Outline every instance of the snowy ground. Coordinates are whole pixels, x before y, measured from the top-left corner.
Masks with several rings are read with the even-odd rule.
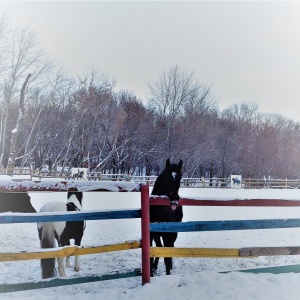
[[[272,274],[250,274],[234,272],[223,274],[218,272],[240,269],[300,263],[300,256],[278,256],[247,259],[239,258],[231,259],[193,258],[189,259],[178,258],[174,259],[173,276],[164,276],[164,262],[160,261],[158,276],[152,279],[151,283],[142,287],[140,277],[28,291],[0,294],[0,299],[81,299],[153,299],[261,299],[299,299],[300,289],[300,274],[293,273],[276,275]],[[237,231],[180,233],[176,243],[177,247],[232,248],[262,246],[300,246],[300,229],[294,229],[280,229]],[[184,221],[205,220],[254,219],[285,218],[300,218],[300,208],[202,207],[184,207]],[[71,277],[107,274],[116,271],[124,272],[141,267],[141,249],[134,250],[81,256],[81,271],[76,273],[71,269],[67,269],[67,276]],[[140,219],[124,220],[88,221],[82,244],[84,246],[104,245],[140,239]],[[247,198],[300,199],[300,190],[283,190],[205,189],[181,188],[180,196],[210,199],[243,199]],[[36,224],[1,224],[0,241],[0,248],[2,252],[35,250],[39,248],[39,241],[37,233]],[[140,193],[84,193],[83,207],[88,210],[107,209],[140,208]],[[5,283],[15,283],[39,281],[41,277],[39,260],[26,261],[1,263],[0,282]],[[38,210],[45,202],[56,200],[66,201],[66,193],[44,193],[31,193],[33,206]]]

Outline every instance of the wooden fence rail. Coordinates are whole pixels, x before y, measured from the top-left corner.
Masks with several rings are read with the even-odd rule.
[[[217,258],[215,257],[234,258],[256,258],[262,256],[267,256],[290,255],[300,255],[300,246],[290,246],[288,247],[250,247],[238,249],[218,248],[183,248],[161,247],[150,247],[150,256],[153,257],[190,257],[188,258],[196,257]]]
[[[127,210],[103,211],[79,212],[57,213],[24,213],[4,214],[0,214],[0,224],[15,223],[26,223],[45,222],[68,221],[96,220],[120,219],[141,218],[141,210],[139,209],[131,210]]]
[[[36,251],[26,252],[25,251],[12,253],[13,252],[7,253],[0,252],[0,261],[13,261],[26,260],[37,259],[54,258],[70,256],[86,255],[91,254],[96,254],[100,253],[118,251],[134,249],[141,248],[141,241],[130,241],[126,242],[117,244],[101,246],[86,247],[70,246],[63,247],[50,249],[45,250],[45,249]]]
[[[184,232],[207,231],[221,231],[259,229],[270,229],[287,228],[291,228],[300,227],[300,219],[269,219],[265,220],[240,220],[218,221],[201,221],[183,222],[161,223],[150,223],[150,232]]]
[[[141,274],[140,269],[136,269],[130,272],[122,273],[118,272],[114,274],[101,275],[101,276],[97,275],[93,275],[85,277],[65,278],[57,278],[50,280],[46,280],[38,282],[19,283],[13,284],[0,284],[0,293],[5,293],[19,291],[29,290],[54,287],[71,285],[84,283],[88,283],[102,281],[110,280],[140,276]]]
[[[293,200],[275,199],[246,199],[242,200],[238,199],[227,200],[209,199],[198,199],[184,198],[180,198],[179,205],[186,206],[236,206],[267,207],[296,207],[300,206],[300,200],[298,199]],[[169,200],[165,197],[161,197],[149,196],[150,205],[169,205]]]

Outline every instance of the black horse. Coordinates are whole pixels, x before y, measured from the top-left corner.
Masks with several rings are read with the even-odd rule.
[[[34,207],[33,207],[31,203],[31,199],[27,192],[0,192],[0,212],[10,212],[31,213],[35,213],[36,211]]]
[[[156,180],[151,194],[159,196],[165,196],[169,197],[170,201],[170,205],[166,206],[156,205],[150,206],[150,223],[159,222],[181,222],[183,217],[182,206],[178,206],[179,198],[178,192],[182,175],[182,160],[180,160],[178,164],[170,164],[170,160],[168,158],[166,162],[166,167]],[[177,233],[150,232],[150,246],[152,246],[153,239],[157,247],[174,247],[174,244],[177,238]],[[158,264],[159,258],[152,259],[151,257],[150,262],[151,277],[156,272]],[[170,271],[172,268],[172,258],[170,257],[164,258],[166,269],[166,274],[170,276]],[[161,237],[163,241],[163,245],[162,246]]]

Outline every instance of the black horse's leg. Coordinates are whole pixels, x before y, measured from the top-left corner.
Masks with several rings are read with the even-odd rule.
[[[153,266],[154,258],[152,257],[150,257],[150,276],[152,277],[154,276],[153,271]],[[151,233],[150,231],[150,246],[151,248],[154,237],[154,233]]]
[[[163,247],[162,242],[161,244],[161,239],[159,234],[156,234],[154,237],[154,242],[155,240],[156,247]],[[154,274],[157,270],[159,261],[159,257],[155,257],[153,265]]]
[[[157,270],[159,259],[160,258],[156,257],[155,260],[152,256],[150,259],[150,276],[153,277]],[[157,248],[158,247],[162,247],[162,244],[160,239],[160,235],[157,233],[151,233],[150,231],[150,245],[151,247],[154,239]]]
[[[164,248],[165,247],[174,247],[174,244],[177,238],[177,233],[167,233],[163,235]],[[173,268],[172,257],[165,257],[164,260],[166,268],[166,275],[170,275],[171,271]]]

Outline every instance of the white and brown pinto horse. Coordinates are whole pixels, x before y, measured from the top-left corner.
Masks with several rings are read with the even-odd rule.
[[[41,244],[41,248],[53,248],[57,246],[55,240],[57,241],[58,247],[62,247],[70,245],[70,240],[74,238],[75,245],[80,246],[85,226],[85,221],[61,221],[57,222],[40,222],[37,224],[39,236]],[[40,210],[41,213],[46,212],[57,212],[78,211],[82,211],[82,200],[83,196],[82,192],[68,192],[67,203],[59,202],[49,202],[42,206]],[[49,258],[47,259],[41,259],[42,278],[50,278],[56,276],[55,259],[53,258]],[[64,258],[58,258],[58,266],[59,276],[64,277],[66,276],[64,262]],[[75,256],[75,263],[74,270],[79,271],[80,267],[79,260],[79,256]],[[66,267],[70,267],[70,260],[68,256],[66,259]]]

